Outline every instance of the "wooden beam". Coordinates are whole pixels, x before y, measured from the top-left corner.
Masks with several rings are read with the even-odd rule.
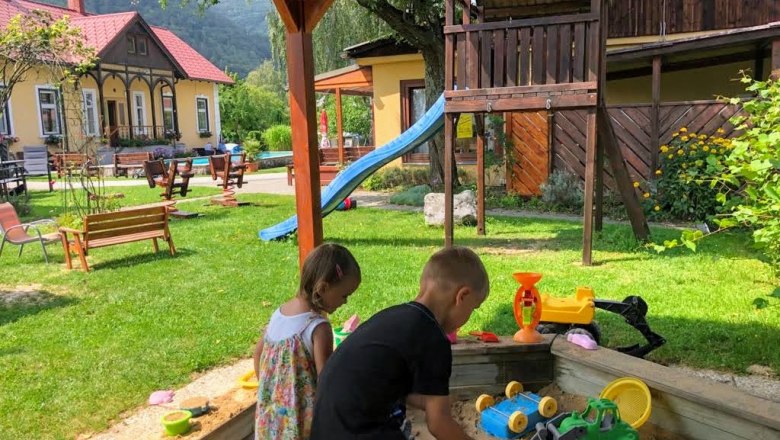
[[[589,108],[587,118],[585,158],[584,195],[584,203],[583,214],[584,218],[583,239],[583,256],[582,261],[583,265],[588,266],[592,265],[592,249],[593,219],[594,215],[593,208],[593,204],[595,176],[596,136],[597,127],[596,114],[596,108]]]
[[[477,135],[476,150],[477,148],[477,235],[485,235],[485,140],[484,132],[485,130],[485,114],[476,115]]]
[[[339,163],[343,164],[344,162],[343,122],[342,109],[341,88],[336,88],[336,108],[337,130],[338,159]]]
[[[318,145],[317,140],[316,107],[314,86],[314,66],[312,46],[312,34],[304,32],[287,32],[288,76],[293,149],[293,161],[295,168],[295,184],[298,231],[299,260],[301,267],[307,255],[323,241],[322,227]]]
[[[543,96],[519,98],[513,98],[482,100],[456,101],[447,101],[445,105],[445,113],[486,112],[489,104],[491,112],[517,111],[524,110],[530,111],[535,110],[577,108],[595,106],[597,102],[596,93],[590,93],[588,94],[552,96]],[[546,106],[549,99],[550,107]]]
[[[660,145],[660,108],[661,82],[661,76],[662,60],[660,56],[653,57],[651,96],[652,98],[650,118],[651,127],[650,140],[650,167],[651,179],[659,165]]]
[[[290,0],[272,0],[280,16],[281,20],[285,26],[285,29],[289,32],[297,32],[299,29],[299,24],[296,19],[291,8],[291,6],[299,6],[294,4],[292,5]]]
[[[780,79],[780,39],[772,41],[771,58],[770,71],[772,79]]]
[[[595,170],[595,196],[594,200],[595,208],[594,230],[598,232],[603,231],[603,214],[604,176],[604,147],[597,139],[596,147]]]
[[[485,88],[476,88],[465,90],[445,90],[445,99],[451,99],[473,97],[484,97],[491,96],[500,97],[509,95],[537,93],[542,94],[548,93],[553,94],[561,94],[569,92],[587,91],[596,90],[598,85],[595,80],[588,82],[580,82],[560,84],[540,84],[509,87]]]
[[[305,16],[305,32],[311,33],[335,0],[307,0],[304,2],[305,10],[304,12]]]
[[[599,107],[599,115],[598,130],[599,142],[602,142],[605,148],[605,152],[609,160],[613,175],[614,180],[627,211],[628,215],[635,237],[639,240],[647,240],[649,236],[649,230],[644,213],[640,204],[628,173],[626,164],[616,138],[611,121],[605,107]]]
[[[452,170],[453,166],[454,132],[454,121],[455,115],[451,114],[445,114],[444,129],[445,158],[444,163],[444,171],[445,201],[444,205],[445,215],[444,231],[445,235],[445,247],[451,247],[453,244],[453,233],[454,229],[453,216],[453,189],[454,178]]]

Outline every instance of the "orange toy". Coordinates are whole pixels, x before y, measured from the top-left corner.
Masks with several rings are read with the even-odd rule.
[[[513,306],[515,318],[520,328],[515,334],[513,338],[516,342],[525,343],[537,343],[542,341],[542,336],[536,329],[540,321],[542,310],[542,305],[541,298],[538,291],[534,286],[543,276],[538,273],[527,273],[519,272],[512,275],[522,285],[516,292]]]

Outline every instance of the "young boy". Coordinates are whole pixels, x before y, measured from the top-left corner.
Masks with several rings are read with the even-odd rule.
[[[379,312],[363,324],[342,343],[325,365],[318,382],[311,440],[348,439],[404,440],[395,411],[402,402],[425,410],[428,430],[439,440],[456,440],[469,438],[451,416],[449,396],[449,381],[452,360],[451,347],[446,335],[466,323],[474,309],[480,306],[489,292],[489,281],[483,264],[473,251],[462,247],[452,247],[440,251],[433,255],[424,267],[420,282],[420,291],[415,301],[391,307]]]

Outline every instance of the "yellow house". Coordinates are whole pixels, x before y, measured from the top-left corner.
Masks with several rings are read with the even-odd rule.
[[[114,147],[170,145],[172,137],[179,137],[178,142],[190,148],[210,143],[215,146],[221,131],[220,122],[218,84],[231,84],[233,80],[169,30],[148,25],[137,12],[93,15],[84,10],[84,0],[68,0],[68,8],[63,8],[25,0],[0,0],[0,26],[4,26],[11,17],[38,9],[47,11],[55,17],[70,16],[71,25],[80,29],[87,44],[95,49],[99,60],[92,71],[80,78],[79,102],[63,102],[72,97],[61,97],[61,91],[47,83],[45,72],[33,72],[15,86],[6,108],[0,110],[0,134],[15,140],[10,147],[11,152],[21,151],[24,145],[43,145],[48,138],[59,137],[66,140],[65,145],[84,145],[89,142],[107,144]]]
[[[650,178],[657,165],[659,145],[667,143],[677,128],[685,124],[697,131],[711,134],[721,127],[729,134],[733,129],[727,121],[737,110],[717,100],[718,96],[739,96],[745,93],[743,85],[735,80],[743,69],[755,77],[766,78],[772,69],[780,67],[780,19],[773,0],[759,0],[757,10],[746,10],[741,0],[725,0],[708,10],[699,1],[691,11],[680,1],[638,0],[634,2],[616,2],[610,6],[610,18],[608,26],[606,99],[631,175],[637,178]],[[420,53],[411,46],[386,38],[346,48],[344,53],[371,79],[374,125],[374,145],[380,146],[398,136],[424,113],[424,62]],[[554,169],[564,168],[580,176],[584,175],[584,117],[575,110],[551,111],[500,114],[507,120],[506,130],[516,152],[506,184],[509,189],[524,195],[539,195],[539,187]],[[457,140],[456,159],[468,168],[476,164],[476,141],[468,138]],[[392,163],[396,166],[428,163],[427,147],[423,146]],[[513,1],[517,19],[528,18],[539,12],[530,0]],[[338,76],[326,74],[320,75],[321,90],[338,87]],[[658,127],[652,127],[653,113],[658,114]],[[607,169],[606,185],[611,186],[611,177]],[[503,154],[499,145],[495,153]]]

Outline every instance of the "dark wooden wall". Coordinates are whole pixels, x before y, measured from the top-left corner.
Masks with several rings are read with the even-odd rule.
[[[632,179],[650,179],[655,172],[651,168],[651,156],[660,153],[651,151],[650,132],[651,104],[646,104],[609,106],[608,111]],[[691,101],[693,102],[665,103],[660,104],[660,139],[661,145],[670,143],[674,132],[684,126],[691,132],[709,135],[715,135],[720,127],[726,132],[720,136],[729,137],[734,134],[734,128],[728,120],[739,112],[739,107],[715,101]],[[585,168],[586,110],[575,109],[554,112],[551,154],[552,171],[558,169],[569,171],[584,180]],[[611,171],[607,161],[605,161],[605,185],[609,190],[616,190]],[[508,188],[521,188],[522,184],[510,182],[514,179],[521,179],[522,175],[513,171],[512,177],[508,179]],[[539,131],[546,131],[547,121],[539,117]]]
[[[652,35],[659,35],[662,21],[666,23],[666,34],[744,27],[760,25],[780,20],[780,1],[776,0],[616,0],[609,8],[608,37],[626,37]]]

